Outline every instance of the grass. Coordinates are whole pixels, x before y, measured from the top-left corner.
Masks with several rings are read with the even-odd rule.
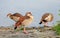
[[[57,33],[55,34],[60,35],[60,23],[59,23],[57,24],[53,27],[54,32],[55,30],[56,32]]]
[[[15,30],[16,31],[22,31],[23,30],[23,26],[19,26],[21,27]]]

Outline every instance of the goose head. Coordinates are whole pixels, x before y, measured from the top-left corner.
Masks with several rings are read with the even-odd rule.
[[[29,18],[33,19],[33,16],[31,12],[27,12],[25,16],[27,16]]]

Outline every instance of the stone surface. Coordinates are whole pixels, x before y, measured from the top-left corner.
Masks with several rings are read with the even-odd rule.
[[[4,28],[4,31],[0,29],[0,38],[60,38],[60,36],[56,36],[55,32],[51,30],[43,29],[42,28],[43,31],[40,30],[42,29],[37,30],[39,29],[26,30],[30,33],[28,34],[24,34],[23,31],[19,31],[9,30],[11,29],[5,30]],[[40,31],[41,31],[41,32],[40,33]]]

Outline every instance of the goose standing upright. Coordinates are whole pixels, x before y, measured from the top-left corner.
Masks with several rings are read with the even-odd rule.
[[[43,22],[44,26],[47,26],[47,23],[52,21],[53,19],[53,15],[50,13],[45,13],[42,17],[40,23],[38,24],[42,24]]]
[[[15,21],[16,22],[15,25],[14,29],[18,29],[16,28],[19,27],[19,26],[22,25],[24,26],[24,33],[28,34],[26,33],[28,33],[26,30],[25,26],[30,24],[32,23],[33,19],[33,14],[32,16],[31,12],[27,12],[24,17],[23,15],[22,15],[18,13],[13,14],[9,13],[7,16],[11,17],[9,18]]]

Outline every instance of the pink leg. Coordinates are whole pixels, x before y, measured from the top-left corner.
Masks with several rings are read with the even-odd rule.
[[[24,26],[24,30],[23,30],[25,34],[28,34],[28,32],[27,32],[25,27]]]
[[[48,26],[48,25],[47,21],[45,24],[44,22],[44,26]]]

